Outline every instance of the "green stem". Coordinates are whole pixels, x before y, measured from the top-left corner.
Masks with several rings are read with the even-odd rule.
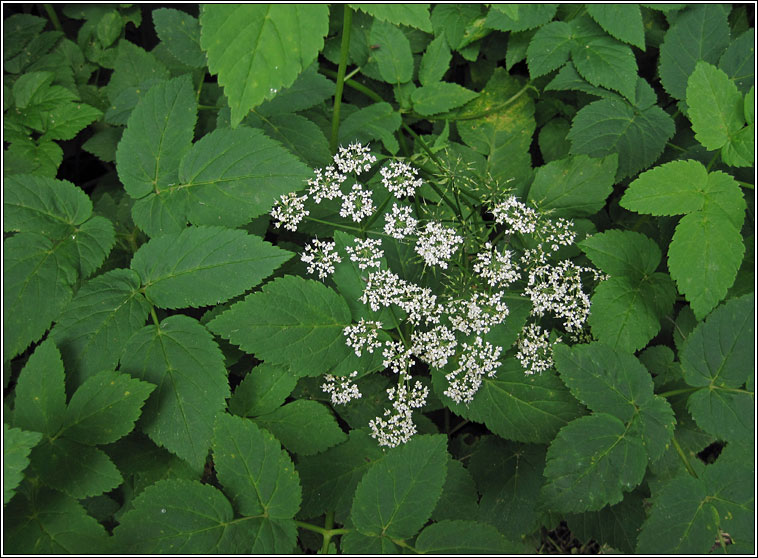
[[[382,102],[385,100],[372,90],[365,86],[351,79],[344,79],[344,85],[351,87],[351,88],[364,94],[373,100],[377,102]],[[323,68],[319,70],[328,76],[336,79],[338,77],[338,73],[328,69]]]
[[[670,142],[668,142],[665,144],[669,147],[673,148],[682,152],[686,152],[686,149],[685,149]]]
[[[709,173],[711,169],[717,160],[720,154],[720,151],[717,151],[713,156],[711,160],[707,166],[707,170]]]
[[[324,527],[326,531],[323,536],[323,542],[321,550],[321,554],[327,554],[328,552],[330,542],[333,535],[331,531],[333,527],[334,521],[334,511],[330,511],[326,513],[325,519],[325,523]]]
[[[741,186],[749,189],[754,190],[755,188],[754,184],[752,184],[745,182],[737,180],[735,181]]]
[[[402,539],[391,539],[394,544],[402,548],[407,549],[415,553],[418,553],[415,548],[407,543]]]
[[[694,469],[689,462],[683,450],[679,444],[675,436],[673,436],[672,441],[676,450],[684,464],[684,465],[687,470],[693,477],[698,478],[698,476]]]
[[[157,316],[154,306],[153,307],[151,303],[150,310],[150,311],[153,322],[157,328],[160,328],[160,322]]]
[[[336,153],[338,145],[338,135],[340,119],[341,98],[345,81],[345,75],[349,50],[352,15],[352,9],[345,3],[341,45],[340,60],[338,68],[334,103],[330,144],[330,149],[332,153]]]
[[[361,69],[361,67],[359,66],[346,75],[344,79],[347,80],[351,79],[351,78],[359,73]]]
[[[44,4],[43,6],[47,14],[56,30],[63,32],[62,26],[53,6],[50,4]]]
[[[364,234],[365,230],[361,228],[327,221],[312,217],[308,216],[305,216],[305,220],[321,224],[348,231]],[[389,238],[391,238],[391,235],[376,231],[372,231],[372,234]]]
[[[702,388],[696,387],[689,387],[687,388],[683,388],[669,391],[662,393],[656,394],[662,397],[670,397],[681,394],[690,393],[694,391],[697,391]]]
[[[220,110],[219,107],[215,106],[209,105],[198,104],[198,109],[201,110]]]
[[[297,527],[317,533],[323,535],[327,534],[331,537],[338,535],[349,533],[351,529],[342,528],[330,529],[326,529],[323,527],[302,521],[296,520],[295,523]]]

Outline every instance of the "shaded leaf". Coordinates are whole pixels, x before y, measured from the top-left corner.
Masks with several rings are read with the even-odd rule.
[[[376,19],[399,25],[405,25],[419,29],[428,33],[432,33],[432,24],[429,15],[429,4],[350,4],[351,7],[358,9],[372,16]]]
[[[236,415],[251,417],[271,413],[283,404],[295,387],[297,380],[296,375],[284,368],[266,363],[262,363],[251,370],[236,388],[229,402],[229,410]]]
[[[28,456],[31,450],[42,439],[42,433],[27,431],[17,428],[11,428],[4,423],[3,432],[3,481],[4,505],[8,503],[14,495],[16,489],[24,477],[24,471],[29,464]]]
[[[347,438],[326,406],[315,401],[301,400],[296,400],[281,407],[268,414],[256,417],[255,422],[270,431],[290,451],[299,455],[311,455],[322,452],[330,447],[342,442]]]
[[[604,30],[617,39],[635,46],[645,51],[645,41],[643,21],[639,5],[627,4],[606,5],[602,4],[587,4],[587,11],[590,15]]]
[[[205,54],[200,47],[200,28],[197,18],[180,10],[165,8],[153,10],[152,15],[156,32],[162,43],[166,44],[170,53],[183,63],[191,67],[203,67],[206,63]]]
[[[493,527],[489,524],[468,520],[445,520],[433,524],[425,528],[417,537],[414,547],[419,554],[494,554],[517,553],[524,550],[521,546],[509,541]]]

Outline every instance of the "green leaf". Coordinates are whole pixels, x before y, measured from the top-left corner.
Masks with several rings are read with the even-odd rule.
[[[170,78],[170,73],[163,63],[159,62],[153,53],[147,52],[140,47],[126,40],[121,40],[116,48],[117,52],[112,73],[110,80],[105,88],[108,98],[113,106],[120,94],[129,89],[133,91],[138,88],[144,89],[145,83],[157,83]]]
[[[745,125],[742,96],[735,85],[723,71],[708,63],[699,60],[688,80],[686,100],[688,107],[687,115],[691,122],[696,139],[708,150],[716,150],[734,141],[734,137]]]
[[[450,67],[452,56],[445,36],[439,35],[429,42],[420,62],[418,79],[423,86],[431,85],[442,80]]]
[[[548,73],[558,68],[568,61],[571,46],[573,39],[571,24],[560,21],[553,21],[539,28],[532,38],[527,49],[527,62],[530,75],[532,79]]]
[[[76,254],[75,258],[78,262],[78,271],[81,278],[87,278],[101,266],[115,244],[115,233],[113,223],[107,218],[100,216],[93,216],[80,226],[76,228],[70,238],[65,239],[64,243]]]
[[[90,124],[101,117],[103,113],[99,110],[89,105],[80,102],[74,103],[69,102],[64,104],[59,105],[50,110],[45,112],[43,128],[44,133],[41,138],[41,141],[50,140],[68,140],[72,139],[82,130]]]
[[[200,44],[200,26],[196,18],[180,10],[165,8],[153,10],[152,15],[155,29],[162,43],[166,44],[170,53],[187,66],[200,68],[206,65],[205,54],[202,50]]]
[[[328,141],[322,130],[317,124],[305,117],[298,114],[283,114],[268,117],[261,121],[261,127],[269,137],[279,142],[302,161],[315,167],[323,167],[330,163],[332,158],[328,145]]]
[[[311,455],[322,452],[327,449],[346,440],[346,436],[327,407],[317,401],[297,400],[280,407],[269,414],[256,417],[256,423],[270,431],[290,451],[299,455]]]
[[[618,91],[629,100],[634,100],[638,78],[636,60],[630,47],[604,35],[598,35],[582,36],[581,32],[574,29],[575,37],[571,45],[571,58],[578,72],[592,85],[604,87]]]
[[[20,373],[15,389],[13,426],[51,436],[55,435],[60,429],[66,405],[65,382],[65,374],[59,351],[51,340],[46,340],[37,347]]]
[[[558,6],[557,4],[493,4],[486,18],[485,26],[503,31],[517,32],[535,28],[543,25],[552,20],[556,13]]]
[[[388,537],[367,536],[356,530],[351,530],[340,538],[340,550],[346,554],[360,554],[364,553],[377,555],[382,554],[400,554],[401,550],[399,546],[395,545]]]
[[[127,344],[121,357],[121,371],[149,382],[157,386],[145,405],[140,423],[143,431],[156,443],[186,460],[197,470],[203,469],[212,437],[213,421],[217,413],[224,410],[229,391],[223,356],[209,332],[194,319],[181,315],[174,315],[163,320],[159,326],[146,326],[133,335]]]
[[[401,30],[393,24],[374,19],[369,36],[370,43],[379,47],[373,51],[371,56],[375,59],[382,79],[388,83],[397,84],[408,82],[413,76],[413,59],[409,40]]]
[[[549,479],[542,492],[551,508],[561,512],[572,513],[598,510],[609,504],[615,504],[622,500],[624,491],[630,491],[642,481],[648,460],[642,441],[630,432],[630,428],[614,416],[601,413],[582,417],[573,421],[561,430],[548,448],[547,459],[544,475]]]
[[[179,234],[168,234],[153,239],[141,246],[132,259],[131,266],[141,277],[146,296],[155,305],[166,308],[196,307],[221,303],[240,294],[256,285],[292,256],[290,252],[275,247],[257,237],[240,230],[206,226],[187,228]]]
[[[664,40],[660,47],[660,57],[659,72],[662,85],[670,95],[678,99],[685,99],[688,79],[699,60],[715,64],[729,43],[729,29],[726,12],[723,6],[714,4],[701,4],[690,7],[679,15],[666,33]]]
[[[633,4],[617,4],[613,5],[603,4],[587,4],[587,13],[606,31],[618,40],[634,45],[644,51],[645,47],[644,25],[639,5]]]
[[[214,463],[219,480],[229,495],[236,510],[245,516],[262,516],[274,519],[285,519],[292,518],[300,507],[301,491],[298,474],[289,456],[281,447],[278,441],[266,431],[261,429],[248,419],[221,414],[216,419],[213,442]]]
[[[54,178],[63,159],[63,151],[55,142],[47,141],[39,143],[30,140],[26,141],[14,141],[7,150],[3,151],[3,171],[5,177],[14,174],[34,174]]]
[[[701,429],[721,439],[730,440],[739,440],[752,433],[754,401],[751,393],[741,389],[754,369],[754,295],[750,294],[726,302],[711,313],[706,320],[698,325],[686,340],[680,352],[680,358],[685,382],[691,386],[703,388],[691,395],[688,401],[688,409]]]
[[[601,233],[596,233],[577,244],[597,268],[613,276],[625,276],[631,279],[642,279],[646,276],[654,273],[661,261],[661,252],[656,242],[641,233],[611,229]]]
[[[60,349],[67,366],[69,385],[78,386],[86,379],[100,371],[115,369],[122,351],[130,336],[143,326],[149,313],[149,304],[141,293],[139,276],[133,270],[115,269],[86,282],[58,319],[50,335]]]
[[[16,489],[24,477],[24,471],[29,464],[28,456],[31,450],[42,439],[42,433],[27,431],[17,428],[11,428],[4,423],[3,432],[3,477],[4,505],[8,503],[14,495]]]
[[[264,116],[271,116],[289,114],[307,109],[318,105],[332,97],[334,93],[335,84],[318,71],[318,63],[314,62],[298,76],[292,85],[279,91],[273,98],[266,101],[254,110],[256,114]]]
[[[432,521],[451,520],[476,517],[479,510],[478,501],[479,496],[472,476],[460,461],[449,457],[447,467],[447,472],[442,494],[436,505],[431,517]]]
[[[755,33],[753,29],[749,29],[732,41],[728,48],[723,53],[718,62],[719,69],[723,70],[735,84],[742,93],[746,93],[754,86],[755,78],[755,55],[754,51]]]
[[[118,175],[128,194],[134,198],[141,198],[153,191],[159,192],[178,181],[178,169],[180,160],[190,148],[195,126],[197,106],[191,82],[186,75],[153,86],[131,114],[116,153]]]
[[[297,381],[297,376],[285,368],[266,363],[262,363],[251,370],[236,388],[229,402],[229,410],[239,416],[252,417],[272,412],[281,406],[294,389]]]
[[[13,554],[69,554],[78,555],[103,552],[107,552],[108,535],[103,527],[94,518],[87,514],[83,506],[73,498],[58,491],[41,488],[31,499],[24,497],[15,497],[4,510],[4,530],[5,540],[4,551]]]
[[[571,144],[567,141],[566,137],[570,129],[570,124],[566,119],[558,117],[550,120],[540,129],[538,137],[538,144],[544,161],[548,162],[558,160],[568,156]]]
[[[420,87],[414,90],[411,96],[413,103],[414,110],[418,113],[425,116],[442,113],[461,106],[479,95],[475,92],[467,89],[457,84],[445,82],[438,82],[432,84]]]
[[[399,113],[395,111],[390,103],[380,102],[358,110],[346,117],[340,124],[338,137],[343,146],[355,141],[367,143],[374,139],[380,139],[390,152],[395,153],[400,149],[393,133],[401,126],[402,119]]]
[[[388,451],[386,457],[371,467],[362,478],[356,489],[351,514],[352,521],[359,532],[366,535],[396,538],[407,538],[415,534],[427,521],[441,495],[446,473],[446,438],[441,435],[417,435],[405,444]]]
[[[276,94],[279,89],[291,86],[299,73],[313,62],[322,48],[328,31],[328,7],[324,5],[233,5],[210,4],[202,6],[200,16],[201,33],[200,42],[207,55],[209,71],[216,75],[229,101],[232,127],[236,127],[250,110]]]
[[[662,153],[667,142],[673,135],[675,130],[673,119],[657,105],[653,105],[643,110],[639,110],[620,100],[605,99],[593,102],[579,110],[572,122],[572,126],[567,137],[571,142],[571,154],[585,154],[595,157],[602,157],[616,152],[619,158],[617,180],[633,175],[652,164]]]
[[[626,495],[622,501],[618,504],[604,508],[597,512],[589,512],[579,515],[568,515],[566,520],[571,532],[580,540],[589,540],[593,539],[602,545],[606,544],[625,553],[633,554],[635,548],[639,529],[645,518],[645,509],[642,496],[636,491]]]
[[[699,161],[691,160],[679,160],[660,165],[642,173],[633,181],[629,185],[620,202],[621,207],[640,213],[648,213],[654,215],[677,215],[702,209],[705,200],[704,191],[707,187],[708,173],[704,166]]]
[[[595,159],[581,155],[550,162],[536,169],[534,181],[530,188],[528,198],[533,204],[542,209],[551,209],[555,215],[569,217],[582,217],[595,214],[604,207],[606,198],[612,191],[617,168],[617,156],[612,154],[600,159]]]
[[[738,131],[722,149],[721,155],[724,162],[728,165],[738,167],[746,167],[753,166],[755,158],[754,156],[755,146],[754,142],[755,132],[754,124],[751,123]]]
[[[90,378],[81,385],[72,396],[65,413],[61,433],[67,438],[87,445],[106,444],[111,443],[128,434],[133,428],[145,401],[156,386],[133,378],[128,375],[106,370]]]
[[[429,14],[429,4],[349,4],[352,8],[360,10],[372,16],[376,19],[398,25],[404,25],[424,31],[428,33],[432,33],[432,25]]]
[[[286,276],[267,283],[260,292],[251,294],[211,321],[207,326],[215,333],[271,364],[288,365],[292,371],[301,376],[324,374],[353,352],[345,345],[343,329],[352,323],[349,309],[344,300],[332,290],[318,282],[293,276]]]
[[[493,527],[486,523],[468,520],[445,520],[433,524],[427,527],[419,534],[414,545],[417,553],[424,554],[499,554],[518,553],[524,550],[521,546],[509,541]]]

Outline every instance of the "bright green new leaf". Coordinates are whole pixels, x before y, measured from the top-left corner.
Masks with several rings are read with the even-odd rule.
[[[537,30],[527,49],[527,62],[530,75],[533,79],[550,72],[558,68],[568,61],[570,50],[573,40],[571,24],[560,21],[553,21]]]
[[[439,35],[428,44],[420,63],[419,70],[419,80],[423,87],[440,81],[450,68],[450,62],[452,58],[452,54],[446,40],[445,35]]]
[[[296,400],[281,407],[268,414],[256,417],[255,422],[270,431],[290,452],[300,455],[311,455],[322,452],[327,449],[346,440],[346,436],[327,407],[317,401],[301,400]]]
[[[686,99],[688,107],[687,115],[692,123],[695,138],[708,150],[716,150],[734,141],[734,137],[745,125],[742,96],[735,85],[723,71],[706,62],[699,61],[688,79]]]
[[[645,519],[645,509],[642,496],[636,491],[626,495],[620,503],[595,512],[588,512],[578,515],[567,515],[566,520],[572,533],[581,540],[592,540],[601,541],[624,553],[633,554],[636,545],[639,529]]]
[[[229,388],[222,354],[209,332],[193,318],[175,314],[163,320],[159,325],[146,326],[133,335],[127,344],[121,357],[121,371],[149,382],[157,386],[145,405],[140,423],[143,430],[156,443],[186,460],[198,471],[203,469],[211,442],[214,417],[225,408]]]
[[[575,38],[571,45],[571,58],[577,70],[590,84],[618,91],[629,100],[634,100],[638,77],[636,60],[630,47],[606,36],[594,36]]]
[[[278,441],[266,431],[261,429],[250,420],[221,413],[216,420],[214,431],[213,446],[214,463],[218,478],[238,512],[247,516],[262,516],[274,519],[291,519],[299,509],[301,498],[301,490],[298,474],[289,456],[281,447]]]
[[[685,99],[688,79],[700,59],[715,65],[729,42],[729,28],[725,6],[716,4],[699,4],[691,6],[680,14],[666,33],[664,40],[660,47],[659,73],[662,85],[670,95],[678,99]]]
[[[170,73],[163,63],[159,61],[152,52],[147,52],[142,48],[126,40],[121,40],[116,48],[117,52],[111,77],[109,82],[105,88],[112,109],[119,95],[128,90],[144,89],[145,83],[157,83],[170,78]]]
[[[164,45],[165,44],[170,53],[183,63],[194,68],[199,68],[205,66],[206,62],[205,54],[202,50],[200,44],[200,28],[198,19],[181,10],[166,8],[153,10],[152,15],[156,32]]]
[[[149,313],[149,305],[141,293],[139,276],[133,270],[117,269],[98,276],[84,284],[57,320],[50,335],[60,349],[67,366],[69,384],[79,386],[84,380],[100,371],[115,369],[122,351],[130,336],[143,326]]]
[[[391,104],[384,102],[379,102],[357,110],[344,119],[340,124],[338,137],[342,146],[356,141],[367,143],[374,139],[380,139],[384,145],[391,153],[395,153],[399,150],[399,146],[394,136],[394,132],[402,125],[401,115],[393,109]]]
[[[433,524],[427,527],[418,535],[414,547],[419,554],[439,554],[443,555],[458,554],[502,554],[519,553],[524,551],[523,547],[508,540],[490,524],[469,520],[445,520]]]
[[[612,154],[600,159],[594,159],[584,155],[580,155],[550,162],[536,169],[534,181],[529,189],[528,200],[541,209],[552,209],[554,215],[569,217],[582,217],[596,214],[605,204],[605,200],[612,191],[617,169],[617,156]]]
[[[613,276],[625,276],[631,279],[642,279],[646,276],[654,273],[661,261],[661,252],[656,242],[641,233],[614,229],[610,229],[602,233],[596,233],[580,242],[579,246],[596,267]]]
[[[548,480],[542,494],[553,510],[569,513],[599,510],[608,504],[615,504],[622,500],[624,492],[629,492],[641,482],[645,472],[648,459],[642,440],[637,437],[616,416],[600,413],[574,420],[560,431],[549,447],[544,475]]]
[[[704,202],[704,193],[708,180],[708,173],[704,166],[699,161],[691,160],[677,160],[657,166],[640,174],[635,180],[630,183],[620,202],[621,206],[632,211],[657,215],[678,215],[702,209]]]
[[[371,28],[369,39],[370,43],[379,47],[372,52],[372,56],[376,61],[382,79],[391,84],[398,84],[410,81],[413,76],[413,59],[409,40],[401,30],[393,24],[379,20],[375,20]]]
[[[3,481],[4,505],[8,503],[15,494],[15,490],[24,478],[24,471],[29,464],[28,456],[31,450],[42,439],[42,433],[27,431],[17,428],[11,428],[4,423],[3,432]]]
[[[448,457],[447,472],[442,494],[436,505],[431,517],[432,521],[452,520],[476,517],[479,510],[478,501],[479,497],[473,478],[461,461]]]
[[[633,4],[587,4],[587,12],[604,30],[617,39],[637,47],[644,51],[645,47],[644,25],[639,5]]]
[[[724,162],[728,165],[738,167],[748,167],[754,165],[755,157],[755,145],[754,141],[755,135],[755,125],[751,123],[738,131],[722,149],[721,155]]]
[[[170,234],[155,238],[142,246],[133,257],[130,267],[140,274],[147,298],[156,306],[168,308],[196,307],[221,303],[253,287],[291,257],[291,253],[273,246],[257,237],[240,230],[233,230],[220,227],[189,227],[178,234]]]
[[[128,375],[106,370],[90,378],[82,384],[72,396],[64,416],[61,434],[67,438],[87,445],[106,444],[114,442],[127,434],[132,430],[146,399],[155,388],[154,385],[132,378]]]
[[[418,113],[425,116],[442,113],[462,106],[479,95],[475,92],[454,83],[442,82],[432,83],[415,89],[411,95],[411,99],[413,103],[414,110]]]
[[[429,4],[422,4],[349,4],[352,8],[360,10],[372,16],[376,19],[382,21],[386,21],[398,25],[405,25],[419,29],[428,33],[432,33],[432,25],[429,14]]]
[[[558,6],[557,4],[546,4],[537,3],[533,4],[493,4],[487,15],[485,26],[498,30],[516,32],[523,31],[541,26],[552,20],[556,13]]]
[[[446,436],[416,435],[407,443],[389,451],[384,459],[373,465],[362,478],[356,489],[351,512],[351,518],[357,530],[363,534],[373,536],[385,536],[393,538],[407,538],[414,535],[428,520],[441,494],[446,474]]]
[[[270,413],[281,406],[294,389],[297,381],[297,376],[285,368],[266,363],[262,363],[251,370],[237,387],[229,402],[229,410],[239,416],[253,417]]]
[[[209,4],[201,7],[200,20],[201,30],[200,43],[207,56],[210,73],[218,75],[218,83],[223,87],[231,108],[231,124],[235,129],[249,111],[277,93],[279,89],[292,85],[299,73],[313,62],[322,48],[328,31],[328,5],[255,4],[237,5]]]
[[[266,101],[254,110],[256,114],[266,116],[289,114],[313,107],[329,99],[334,93],[335,84],[322,74],[318,72],[318,64],[314,62],[298,76],[292,85],[279,91],[276,96]]]
[[[353,351],[345,345],[343,329],[352,322],[350,312],[344,300],[331,289],[315,281],[293,276],[285,276],[265,285],[261,291],[253,293],[210,322],[208,326],[212,331],[259,358],[273,364],[288,365],[292,371],[301,376],[323,374],[345,359]]]

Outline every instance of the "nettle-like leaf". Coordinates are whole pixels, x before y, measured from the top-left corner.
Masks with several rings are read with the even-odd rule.
[[[200,47],[200,28],[198,19],[180,10],[165,8],[153,10],[152,15],[156,31],[162,43],[166,44],[169,52],[179,60],[191,67],[203,67],[206,63],[205,54]]]
[[[616,549],[630,554],[634,552],[640,527],[645,519],[645,509],[642,496],[636,491],[626,495],[621,502],[613,506],[608,506],[597,512],[586,512],[582,514],[571,514],[566,517],[567,524],[573,533],[582,540],[594,539],[598,541],[602,541]]]
[[[431,85],[440,81],[450,68],[450,62],[452,58],[452,54],[444,35],[439,35],[429,42],[420,63],[418,77],[422,86]]]
[[[411,95],[414,109],[417,113],[428,116],[445,112],[464,105],[477,96],[478,94],[457,84],[445,82],[437,82],[415,89]]]
[[[435,521],[466,519],[476,517],[478,510],[478,501],[479,497],[473,478],[461,461],[449,457],[445,482],[441,496],[430,518]]]
[[[337,423],[333,415],[326,406],[316,401],[298,400],[287,404],[269,413],[255,418],[256,423],[273,433],[289,451],[299,455],[311,455],[322,452],[327,449],[344,441],[347,437]]]
[[[629,4],[608,5],[604,4],[587,4],[587,12],[604,30],[617,39],[637,47],[644,51],[645,47],[644,25],[639,5]]]
[[[42,433],[27,431],[17,428],[11,428],[4,422],[3,431],[3,478],[4,506],[14,497],[16,489],[24,478],[24,471],[30,463],[28,456],[31,450],[42,439]]]
[[[282,366],[276,366],[266,363],[262,363],[251,370],[243,379],[235,390],[229,402],[229,410],[234,414],[245,417],[251,417],[263,415],[273,412],[281,406],[294,389],[297,382],[297,376]]]
[[[280,88],[290,86],[300,72],[313,62],[322,48],[324,38],[328,31],[328,7],[324,5],[235,5],[209,4],[202,6],[200,16],[201,35],[200,43],[208,58],[208,67],[212,74],[217,74],[232,109],[232,126],[236,127],[250,110],[276,94]]]
[[[732,177],[719,171],[708,172],[700,162],[689,160],[670,162],[647,171],[631,183],[620,202],[622,206],[633,211],[658,215],[674,215],[686,213],[677,226],[669,248],[668,265],[672,277],[691,305],[697,317],[701,319],[722,300],[735,278],[745,251],[740,231],[744,217],[745,202],[740,188]]]
[[[409,41],[402,31],[394,25],[381,20],[376,19],[372,25],[369,37],[371,43],[380,46],[373,55],[382,79],[388,83],[398,84],[409,82],[413,76],[413,59]]]
[[[425,528],[417,537],[414,547],[420,554],[494,554],[519,553],[525,550],[523,546],[509,541],[491,525],[487,523],[468,520],[445,520],[433,524]]]
[[[354,141],[368,142],[374,139],[380,139],[390,153],[397,153],[399,145],[394,133],[401,125],[403,117],[387,102],[378,102],[356,111],[345,118],[340,124],[338,136],[342,145],[346,145]]]
[[[398,25],[405,25],[419,29],[428,33],[432,33],[432,24],[429,15],[429,4],[349,4],[353,8],[358,9],[372,16],[376,19],[382,21],[386,21]]]
[[[556,13],[558,6],[557,4],[493,4],[487,15],[485,23],[487,27],[504,31],[508,31],[517,32],[535,28],[543,25],[552,20]]]

